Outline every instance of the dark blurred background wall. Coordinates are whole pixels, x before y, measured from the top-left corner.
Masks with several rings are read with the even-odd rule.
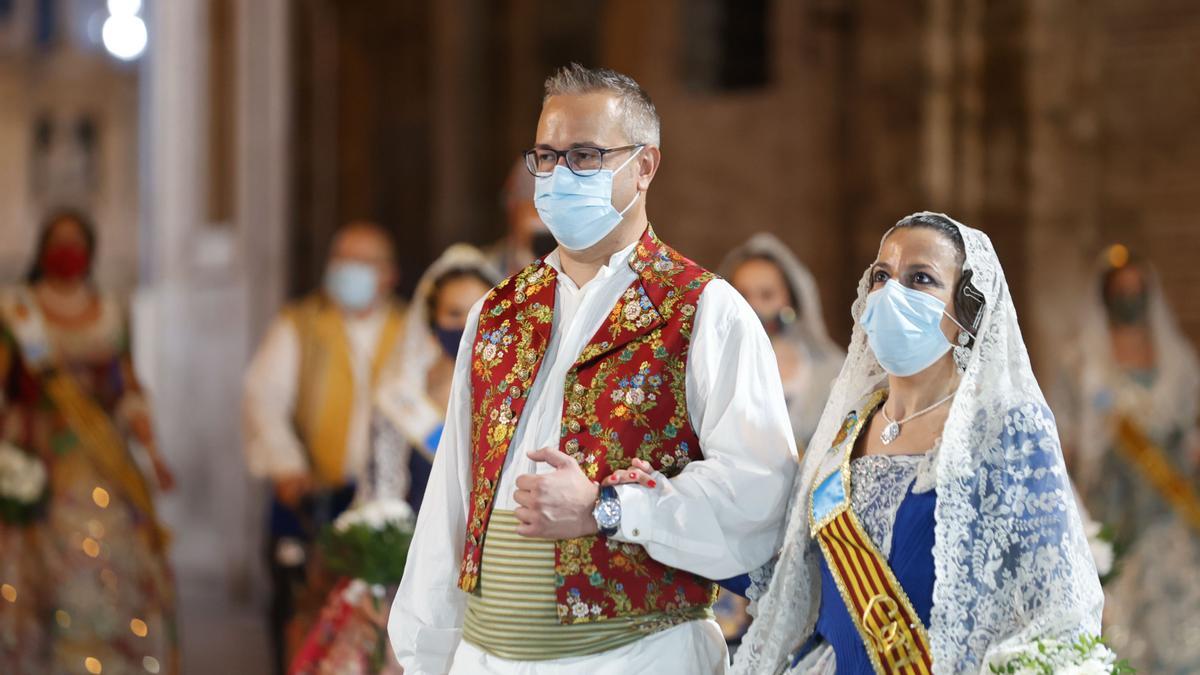
[[[543,77],[567,60],[606,65],[631,74],[650,92],[664,118],[664,164],[650,196],[650,214],[664,236],[701,262],[714,266],[728,249],[756,230],[773,230],[794,247],[820,280],[832,331],[846,338],[854,283],[888,225],[914,209],[940,209],[989,232],[996,243],[1041,361],[1070,333],[1068,313],[1093,255],[1109,241],[1125,241],[1156,262],[1189,334],[1200,338],[1200,305],[1190,295],[1200,278],[1194,259],[1200,243],[1200,73],[1200,4],[1183,0],[1120,1],[848,0],[580,0],[446,0],[432,3],[301,0],[293,12],[294,104],[290,290],[297,292],[314,284],[331,227],[351,217],[376,217],[398,231],[410,282],[439,248],[455,240],[488,242],[503,233],[497,190],[516,155],[532,144]]]

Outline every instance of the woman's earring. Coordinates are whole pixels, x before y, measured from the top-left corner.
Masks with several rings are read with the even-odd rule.
[[[958,334],[957,340],[957,344],[953,349],[953,358],[960,372],[964,372],[967,368],[971,354],[971,348],[968,346],[971,340],[971,336],[967,331],[963,330]]]

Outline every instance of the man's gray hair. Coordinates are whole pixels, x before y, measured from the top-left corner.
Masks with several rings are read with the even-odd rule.
[[[543,103],[553,95],[579,95],[603,91],[612,93],[619,98],[621,107],[621,125],[631,143],[659,146],[661,120],[651,99],[635,80],[628,76],[607,68],[588,68],[572,61],[547,78],[544,85],[545,93]]]

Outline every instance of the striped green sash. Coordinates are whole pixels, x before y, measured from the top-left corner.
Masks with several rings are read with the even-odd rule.
[[[529,661],[549,660],[591,655],[630,644],[650,634],[690,620],[706,618],[711,612],[702,609],[694,616],[668,616],[661,614],[621,617],[587,623],[563,624],[558,620],[555,581],[555,543],[551,540],[530,539],[516,534],[518,522],[512,511],[495,510],[491,515],[485,539],[478,588],[469,597],[464,621],[463,638],[487,653],[510,660]]]

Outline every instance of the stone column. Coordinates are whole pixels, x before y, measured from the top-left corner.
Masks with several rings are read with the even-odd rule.
[[[288,1],[280,0],[241,1],[234,4],[235,57],[233,134],[230,166],[214,170],[233,173],[234,207],[229,222],[207,222],[208,152],[212,141],[209,125],[209,0],[174,0],[155,4],[149,18],[151,36],[144,87],[142,275],[135,316],[139,366],[154,399],[160,443],[179,480],[178,492],[163,499],[163,514],[175,534],[173,552],[181,585],[200,579],[209,587],[247,580],[257,565],[262,512],[261,496],[244,469],[239,423],[242,373],[263,327],[282,302],[285,263],[284,238],[288,168]]]

